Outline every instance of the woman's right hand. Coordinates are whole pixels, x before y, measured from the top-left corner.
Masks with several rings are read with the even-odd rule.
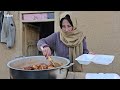
[[[48,47],[44,47],[42,50],[43,55],[47,58],[49,57],[47,56],[51,56],[51,49]]]

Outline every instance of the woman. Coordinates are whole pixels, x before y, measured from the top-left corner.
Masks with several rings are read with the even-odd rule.
[[[40,39],[37,44],[38,49],[41,51],[42,51],[43,55],[47,57],[52,55],[52,50],[54,50],[55,54],[58,56],[64,57],[69,59],[71,63],[72,61],[74,64],[70,69],[70,71],[83,71],[82,66],[83,65],[78,64],[78,62],[74,59],[77,57],[83,54],[85,54],[89,53],[88,49],[87,48],[86,42],[86,38],[80,30],[78,30],[77,25],[77,21],[75,17],[73,16],[72,12],[64,12],[64,13],[60,15],[60,26],[61,30],[58,32],[56,32],[45,38]],[[43,50],[41,50],[41,47],[43,47]]]

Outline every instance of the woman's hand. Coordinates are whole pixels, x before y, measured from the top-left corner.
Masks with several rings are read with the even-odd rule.
[[[42,47],[42,52],[45,57],[48,58],[48,56],[51,56],[51,49],[48,47],[44,47],[43,49]]]
[[[95,55],[95,53],[93,52],[89,52],[89,54],[91,54]]]

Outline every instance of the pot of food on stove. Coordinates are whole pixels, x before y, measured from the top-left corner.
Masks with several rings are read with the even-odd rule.
[[[23,57],[17,58],[8,62],[7,65],[9,69],[10,75],[10,79],[65,79],[68,73],[69,66],[70,67],[75,63],[70,63],[70,60],[62,57],[56,56],[51,56],[51,57],[55,63],[59,63],[57,65],[59,66],[54,66],[43,56],[29,56],[27,57]]]

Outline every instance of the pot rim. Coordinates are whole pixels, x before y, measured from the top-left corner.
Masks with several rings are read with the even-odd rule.
[[[11,67],[10,64],[15,61],[20,61],[18,60],[22,59],[26,58],[24,59],[28,58],[41,57],[45,57],[43,56],[25,56],[27,57],[23,57],[17,58],[12,60],[7,63],[7,67],[10,69],[18,70],[23,71],[31,71],[29,72],[36,71],[48,71],[57,69],[61,69],[61,68],[70,64],[70,60],[66,58],[58,56],[50,56],[52,57],[56,58],[54,57],[61,58],[67,61],[67,63],[66,64],[59,67],[58,67],[51,69],[37,70],[26,70],[18,68]]]

